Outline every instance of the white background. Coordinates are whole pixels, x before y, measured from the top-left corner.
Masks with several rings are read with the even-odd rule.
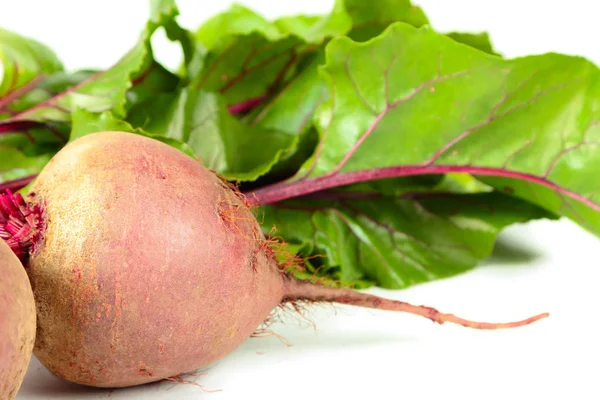
[[[52,376],[33,359],[18,400],[58,399],[213,399],[390,399],[528,399],[555,396],[566,399],[600,399],[598,380],[600,353],[598,315],[600,271],[600,241],[569,221],[542,221],[507,228],[500,240],[502,250],[471,273],[401,291],[371,290],[377,294],[431,306],[472,319],[495,321],[518,319],[548,310],[552,317],[529,327],[505,331],[476,331],[454,326],[436,326],[428,321],[408,315],[329,306],[312,309],[308,316],[317,329],[295,317],[273,328],[291,344],[290,348],[274,337],[248,340],[239,350],[193,378],[206,389],[187,384],[163,383],[113,391],[88,389],[65,383]],[[552,51],[585,56],[600,63],[598,16],[594,1],[519,1],[419,0],[436,30],[489,31],[496,48],[509,57]],[[2,0],[0,7],[0,26],[43,41],[56,51],[69,69],[84,67],[107,68],[134,44],[147,16],[146,0],[66,1]],[[241,2],[269,17],[295,13],[325,13],[332,7],[333,0],[272,1],[249,0]],[[193,29],[210,15],[229,7],[230,1],[179,0],[182,25]],[[157,38],[158,55],[168,66],[177,67],[180,57],[178,49]]]

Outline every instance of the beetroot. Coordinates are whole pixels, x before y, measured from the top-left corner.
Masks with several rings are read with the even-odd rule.
[[[247,339],[280,303],[303,301],[332,302],[413,313],[440,323],[451,322],[478,329],[494,329],[521,326],[547,316],[543,314],[520,322],[493,324],[472,322],[428,308],[380,298],[352,291],[298,281],[290,276],[278,265],[254,215],[242,196],[211,171],[180,151],[160,142],[140,135],[118,132],[101,132],[82,137],[63,148],[42,171],[27,197],[28,204],[36,210],[36,219],[16,215],[30,230],[13,242],[14,250],[29,249],[23,257],[35,293],[38,315],[38,333],[34,352],[43,364],[56,375],[73,382],[98,387],[122,387],[156,381],[200,368],[225,356]]]
[[[0,374],[0,399],[7,400],[13,399],[20,388],[31,358],[36,332],[36,313],[33,292],[26,274],[19,260],[6,243],[0,240]],[[5,238],[17,234],[21,227],[17,224],[11,223],[7,214],[0,212],[0,237]],[[3,209],[13,209],[17,206],[13,203],[4,205]],[[7,201],[3,197],[2,201]]]

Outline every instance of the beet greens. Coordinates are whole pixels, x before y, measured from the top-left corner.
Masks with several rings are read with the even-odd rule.
[[[595,180],[589,178],[600,164],[600,134],[597,85],[598,68],[583,58],[552,53],[511,59],[502,58],[485,33],[437,32],[422,10],[406,0],[337,1],[330,14],[321,16],[289,16],[270,21],[246,8],[235,5],[191,32],[176,22],[178,11],[174,1],[153,2],[148,23],[142,30],[138,44],[106,71],[66,71],[52,51],[36,41],[2,30],[0,44],[12,51],[0,51],[4,73],[0,89],[0,189],[18,190],[29,184],[53,155],[69,141],[99,130],[129,131],[159,139],[195,157],[240,188],[250,202],[258,205],[265,232],[285,239],[296,253],[309,259],[307,272],[362,287],[372,284],[396,289],[465,272],[490,255],[499,232],[506,226],[535,219],[567,217],[593,233],[600,234],[600,195]],[[181,68],[171,72],[154,59],[150,38],[162,26],[170,39],[180,43],[184,56]]]

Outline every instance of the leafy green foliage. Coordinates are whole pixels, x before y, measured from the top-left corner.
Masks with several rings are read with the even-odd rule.
[[[41,170],[51,158],[49,155],[44,155],[29,157],[14,149],[8,148],[0,147],[0,182],[9,181],[21,178],[39,173]]]
[[[225,98],[228,105],[238,104],[253,99],[268,96],[272,93],[287,79],[303,56],[315,51],[326,38],[343,34],[350,29],[351,21],[341,5],[336,5],[331,14],[323,17],[286,17],[273,22],[240,5],[234,5],[229,10],[210,19],[197,30],[196,35],[197,40],[204,45],[207,52],[200,69],[196,73],[192,84],[195,89],[221,93]]]
[[[242,181],[254,180],[266,173],[279,158],[295,144],[296,137],[260,127],[244,125],[229,113],[224,101],[218,94],[201,92],[191,89],[185,89],[178,92],[161,95],[132,109],[129,119],[133,126],[142,128],[144,131],[176,140],[187,144],[206,166],[218,172],[227,179]]]
[[[497,193],[414,195],[404,197],[384,196],[377,192],[333,192],[321,198],[290,201],[263,208],[265,227],[276,226],[275,234],[280,235],[297,244],[311,245],[311,256],[323,255],[311,260],[312,264],[319,263],[310,272],[318,273],[346,283],[356,282],[362,286],[373,282],[385,288],[400,289],[411,285],[457,274],[472,268],[482,259],[490,255],[497,235],[502,228],[511,224],[537,218],[548,217],[548,213],[526,202]]]
[[[0,114],[11,111],[10,105],[13,100],[19,97],[28,90],[30,86],[34,87],[44,75],[51,74],[62,70],[63,66],[52,50],[43,44],[35,40],[23,37],[13,32],[0,28],[0,61],[2,74],[0,81]]]
[[[299,136],[298,146],[287,154],[271,171],[273,175],[281,174],[288,175],[293,169],[297,169],[310,154],[308,147],[314,149],[315,143],[312,130],[312,116],[319,105],[330,97],[325,82],[318,72],[319,66],[325,62],[324,55],[325,46],[321,46],[304,55],[295,68],[295,73],[282,85],[280,90],[268,98],[248,116],[244,120],[253,125],[258,125],[292,135]],[[281,18],[274,23],[278,26],[285,25],[290,32],[295,32],[298,37],[306,37],[306,26],[314,26],[312,21],[320,21],[324,25],[337,21],[351,24],[351,27],[345,25],[339,30],[348,31],[349,38],[367,40],[375,36],[391,22],[400,21],[420,26],[428,22],[422,11],[407,0],[389,0],[378,2],[374,5],[352,0],[338,0],[328,18],[309,17],[303,16]],[[318,36],[321,41],[325,36]]]
[[[107,71],[77,71],[73,73],[64,72],[60,63],[51,51],[41,44],[6,31],[0,31],[0,51],[6,79],[2,80],[0,103],[0,146],[15,156],[6,160],[13,160],[19,153],[26,157],[8,164],[0,182],[10,179],[18,179],[30,173],[39,172],[42,163],[38,160],[47,160],[70,140],[100,128],[128,129],[123,120],[128,108],[159,92],[174,90],[180,79],[162,67],[153,58],[150,43],[151,36],[158,27],[164,27],[171,37],[189,40],[184,34],[177,35],[173,20],[178,13],[172,1],[156,1],[151,9],[151,16],[136,45]],[[29,163],[29,168],[23,167]]]
[[[81,70],[80,71],[70,72],[61,71],[39,77],[35,80],[35,84],[27,87],[20,92],[20,96],[12,98],[10,104],[7,105],[8,112],[3,119],[7,119],[14,115],[17,115],[46,101],[69,89],[70,87],[75,86],[88,79],[99,71]]]
[[[239,182],[248,199],[260,205],[265,230],[287,241],[286,249],[307,259],[305,271],[295,271],[303,277],[321,276],[364,287],[375,284],[389,288],[401,288],[467,271],[489,255],[499,232],[508,225],[541,218],[567,216],[594,233],[600,234],[600,194],[591,176],[600,165],[598,68],[582,58],[548,54],[506,60],[499,56],[486,33],[435,33],[422,9],[407,0],[337,0],[328,15],[293,15],[270,20],[239,4],[211,18],[193,32],[183,28],[175,21],[179,13],[174,0],[150,0],[149,16],[136,45],[105,71],[66,71],[51,50],[40,43],[0,29],[0,61],[3,73],[0,83],[0,188],[21,187],[40,171],[54,153],[68,142],[93,132],[119,130],[155,138],[185,152],[229,180]],[[159,28],[180,45],[185,59],[178,71],[170,71],[154,59],[151,37]]]
[[[321,136],[317,150],[296,176],[309,189],[311,179],[327,189],[326,177],[337,185],[350,175],[361,181],[361,171],[384,171],[391,176],[459,172],[508,178],[520,181],[518,185],[495,179],[485,179],[487,183],[546,208],[551,212],[570,217],[599,234],[600,219],[597,212],[587,212],[586,218],[580,218],[581,207],[599,210],[596,184],[581,175],[583,169],[598,167],[600,155],[597,150],[598,118],[596,97],[598,69],[584,59],[553,54],[506,60],[461,45],[427,28],[417,29],[406,24],[396,23],[375,40],[358,44],[346,38],[335,39],[327,47],[327,61],[322,71],[331,91],[331,99],[316,112],[315,121]],[[376,172],[362,177],[376,178]],[[369,67],[375,65],[377,74]]]
[[[64,75],[63,66],[52,50],[40,42],[21,36],[16,33],[0,28],[0,105],[0,184],[6,181],[17,180],[38,173],[49,160],[50,156],[40,155],[48,142],[40,142],[37,148],[28,144],[39,135],[39,129],[29,122],[21,123],[18,127],[21,131],[31,128],[32,132],[27,134],[19,133],[19,136],[9,135],[10,131],[1,125],[3,120],[17,114],[27,106],[36,104],[44,100],[48,89],[56,85],[56,77]]]
[[[169,93],[177,89],[181,83],[181,78],[169,71],[160,64],[155,61],[141,74],[132,80],[132,86],[126,93],[126,113],[130,111],[132,107],[156,96],[165,93]]]

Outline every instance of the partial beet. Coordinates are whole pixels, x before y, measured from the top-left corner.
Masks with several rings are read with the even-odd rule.
[[[286,274],[276,261],[253,213],[242,197],[215,174],[187,155],[163,143],[140,135],[118,132],[102,132],[85,136],[65,146],[46,166],[33,185],[27,201],[37,216],[29,221],[21,217],[30,228],[27,235],[13,241],[15,250],[26,248],[28,252],[22,256],[34,289],[38,310],[38,333],[34,353],[54,374],[73,382],[97,387],[122,387],[160,380],[203,367],[227,355],[247,339],[278,305],[287,302],[307,301],[332,302],[414,313],[440,323],[451,322],[479,329],[494,329],[521,326],[547,316],[543,314],[523,321],[504,324],[489,324],[468,321],[433,309],[380,298],[353,291],[300,282]]]
[[[14,398],[21,386],[31,358],[36,332],[36,313],[33,293],[27,275],[21,263],[17,257],[5,242],[0,239],[0,399],[9,400]],[[9,233],[5,229],[7,225],[14,232],[18,231],[18,226],[9,223],[7,214],[0,212],[0,237],[7,237]],[[7,199],[0,199],[1,202]]]

